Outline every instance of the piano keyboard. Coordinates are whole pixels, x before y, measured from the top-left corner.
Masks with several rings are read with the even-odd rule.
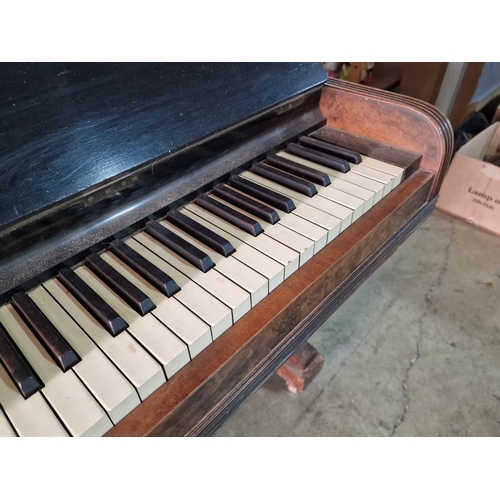
[[[103,253],[90,255],[78,266],[61,270],[58,275],[26,293],[18,292],[0,310],[0,436],[102,436],[297,270],[396,187],[403,179],[404,169],[316,139],[303,137],[298,142],[258,163],[180,208],[172,211],[162,220],[148,222],[143,230],[109,245]]]

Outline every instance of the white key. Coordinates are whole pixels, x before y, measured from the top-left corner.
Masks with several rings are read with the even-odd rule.
[[[381,200],[384,195],[385,184],[360,175],[352,170],[346,173],[339,172],[332,169],[308,160],[298,157],[283,151],[276,154],[279,156],[315,169],[327,174],[333,183],[333,179],[339,179],[364,188],[369,190],[375,193],[374,198],[374,204]]]
[[[63,373],[46,352],[24,322],[10,304],[0,308],[0,320],[29,363],[45,385],[42,391],[52,407],[67,429],[74,436],[102,436],[113,426],[108,417],[72,370]]]
[[[99,256],[127,279],[147,295],[157,306],[151,313],[155,316],[187,344],[192,359],[212,342],[212,336],[210,327],[177,299],[177,294],[173,297],[168,298],[145,280],[125,263],[116,256],[110,252],[104,252]]]
[[[278,223],[273,225],[261,219],[257,219],[263,229],[265,234],[299,253],[299,266],[304,265],[307,261],[311,259],[314,254],[314,241],[301,235]],[[214,195],[209,195],[221,203],[255,220],[256,217],[242,209]]]
[[[193,204],[189,204],[184,207],[199,215],[208,221],[252,247],[256,249],[280,263],[284,266],[285,280],[298,269],[299,263],[299,253],[262,233],[257,238],[251,235],[230,224],[207,211]]]
[[[179,257],[172,251],[144,232],[140,232],[132,237],[140,242],[150,250],[190,279],[202,287],[232,310],[233,318],[233,322],[237,321],[250,310],[251,306],[250,294],[229,280],[215,269],[209,271],[204,273],[191,264]],[[128,238],[123,242],[128,243]]]
[[[253,307],[265,297],[268,293],[268,285],[267,281],[264,277],[236,259],[232,256],[224,257],[195,238],[166,221],[162,221],[161,224],[208,255],[216,265],[216,270],[234,282],[249,293],[251,297],[251,307]]]
[[[296,207],[294,211],[294,214],[312,222],[317,225],[327,230],[327,243],[330,243],[340,232],[341,224],[341,220],[333,216],[304,203],[298,200],[294,201]]]
[[[43,284],[44,288],[53,296],[66,311],[80,326],[86,333],[118,367],[136,389],[141,399],[145,399],[166,382],[166,378],[161,367],[128,332],[124,331],[115,337],[111,336],[99,323],[58,280],[52,279]]]
[[[29,296],[47,318],[80,356],[83,359],[72,368],[108,414],[111,420],[115,425],[136,407],[140,402],[137,392],[102,352],[45,289],[40,286],[29,292]]]
[[[340,233],[348,227],[350,226],[353,220],[353,212],[351,209],[318,195],[311,197],[302,194],[287,188],[279,184],[250,172],[241,172],[241,176],[281,194],[285,195],[291,198],[295,201],[299,201],[315,208],[339,219],[341,222]]]
[[[3,367],[0,364],[0,405],[3,409],[14,427],[18,435],[22,437],[60,437],[68,435],[61,423],[39,391],[25,400],[16,387]],[[0,410],[0,417],[3,415]]]
[[[82,266],[75,269],[76,273],[109,305],[130,325],[127,329],[145,349],[161,363],[164,368],[167,378],[171,377],[190,360],[188,350],[185,344],[179,340],[176,336],[152,315],[141,316],[131,308],[115,293],[86,267]]]
[[[365,201],[359,198],[340,190],[330,186],[324,187],[318,185],[318,193],[319,195],[336,202],[344,206],[353,210],[353,222],[363,215],[367,209],[365,205]]]
[[[365,212],[372,208],[375,202],[375,194],[374,192],[360,186],[351,183],[339,178],[335,177],[330,177],[331,182],[331,186],[339,190],[347,193],[363,200],[364,200],[365,204],[364,210]]]
[[[276,211],[280,219],[277,223],[290,229],[314,242],[314,255],[325,246],[327,241],[327,231],[321,226],[313,223],[296,215],[295,211],[287,213],[264,202],[246,193],[245,196],[272,209]],[[229,189],[240,195],[240,192],[231,186],[225,186]],[[269,227],[269,223],[263,222],[265,227]],[[247,214],[247,211],[239,210],[243,213]]]
[[[212,335],[214,340],[233,325],[231,310],[221,302],[197,284],[178,271],[162,259],[141,244],[142,233],[139,232],[137,240],[130,238],[125,242],[133,249],[166,273],[171,276],[181,289],[174,297],[196,314],[211,327]]]
[[[370,179],[377,181],[385,185],[384,192],[384,197],[392,190],[394,186],[393,177],[385,173],[367,166],[360,164],[357,165],[350,163],[351,171]]]
[[[394,188],[401,183],[405,170],[405,169],[382,161],[377,159],[371,158],[364,155],[361,155],[362,160],[361,165],[365,165],[380,171],[388,174],[394,177]]]
[[[190,211],[184,206],[180,211],[185,215],[218,234],[227,240],[232,244],[236,251],[233,255],[233,257],[255,270],[268,279],[268,289],[269,293],[274,290],[277,286],[283,282],[284,278],[284,266],[238,239],[202,218],[198,216],[196,210],[200,208],[193,204],[189,204]]]
[[[12,428],[9,422],[3,413],[0,407],[0,437],[15,437],[17,436],[13,429]]]

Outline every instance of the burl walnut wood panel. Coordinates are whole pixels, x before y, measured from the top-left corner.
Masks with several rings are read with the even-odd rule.
[[[438,192],[444,176],[451,160],[453,149],[453,131],[449,121],[433,106],[427,103],[413,98],[343,81],[330,79],[324,86],[321,101],[321,109],[327,120],[327,125],[332,127],[421,154],[422,156],[420,168],[435,174],[432,190],[429,194],[429,199],[434,198]]]
[[[218,339],[208,347],[109,432],[106,436],[174,436],[208,434],[215,431],[235,409],[265,381],[266,366],[275,369],[290,356],[292,352],[312,334],[314,330],[301,331],[300,326],[310,321],[323,303],[342,303],[347,293],[341,285],[355,273],[360,266],[394,239],[411,218],[426,204],[434,178],[431,173],[417,171],[408,179],[302,267]],[[363,280],[367,278],[373,269],[364,270]],[[381,263],[391,252],[387,252],[377,262]]]

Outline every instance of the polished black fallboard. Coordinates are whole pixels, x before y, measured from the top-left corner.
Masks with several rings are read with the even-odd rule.
[[[161,207],[193,192],[233,169],[320,123],[322,119],[318,106],[319,94],[325,75],[319,63],[34,63],[1,63],[0,73],[0,295],[13,287],[146,216]]]

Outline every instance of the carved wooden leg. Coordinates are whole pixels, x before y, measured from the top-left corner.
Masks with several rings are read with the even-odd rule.
[[[303,392],[309,384],[319,372],[323,364],[324,358],[312,345],[306,342],[277,370],[277,375],[284,379],[290,392],[296,393]]]

